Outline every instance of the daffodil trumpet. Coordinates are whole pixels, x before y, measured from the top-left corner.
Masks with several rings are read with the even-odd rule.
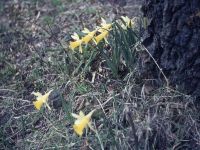
[[[81,40],[77,33],[75,33],[71,36],[73,40],[72,42],[71,40],[69,45],[70,49],[74,50],[76,47],[79,47],[79,52],[82,53],[82,42],[83,44],[82,38]]]
[[[83,29],[85,30],[81,31],[86,34],[84,37],[82,37],[83,44],[84,42],[86,45],[92,40],[93,40],[95,33],[96,35],[96,30],[92,31],[90,31],[86,28]]]
[[[104,39],[106,42],[107,43],[108,43],[107,38],[109,32],[107,31],[105,31],[101,33],[95,37],[96,45],[101,41]]]

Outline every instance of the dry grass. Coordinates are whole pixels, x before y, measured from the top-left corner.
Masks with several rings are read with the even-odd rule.
[[[1,17],[2,23],[0,30],[1,41],[0,64],[1,69],[0,74],[0,149],[80,149],[84,150],[89,149],[146,149],[194,149],[198,150],[200,147],[199,143],[200,139],[199,128],[199,115],[193,103],[192,97],[183,94],[175,90],[164,87],[151,87],[144,85],[142,81],[139,81],[137,70],[132,71],[120,79],[113,78],[109,69],[105,66],[104,61],[98,57],[93,62],[91,67],[84,70],[79,67],[79,60],[70,61],[69,55],[60,42],[64,40],[68,40],[71,33],[80,29],[85,26],[90,27],[94,27],[101,16],[111,20],[119,16],[124,13],[127,14],[129,10],[118,10],[116,7],[111,9],[110,5],[103,5],[94,1],[79,1],[73,2],[61,0],[36,1],[24,1],[20,0],[15,3],[11,1],[6,2],[2,1],[0,11],[4,13]],[[71,115],[71,111],[76,113],[81,110],[87,113],[93,109],[97,109],[92,119],[93,125],[96,129],[97,133],[88,130],[81,139],[73,132],[72,125],[74,121]],[[39,91],[43,92],[49,89],[54,89],[49,99],[50,105],[53,111],[48,111],[45,107],[40,111],[36,111],[33,106],[32,102],[34,98],[31,94],[32,91]],[[93,82],[91,82],[93,73],[97,73]]]

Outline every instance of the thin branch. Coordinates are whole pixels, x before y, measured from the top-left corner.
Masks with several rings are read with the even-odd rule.
[[[164,78],[166,82],[167,88],[169,88],[169,82],[161,67],[159,66],[157,62],[152,55],[144,45],[140,44],[143,48],[149,55],[152,59],[160,71]]]

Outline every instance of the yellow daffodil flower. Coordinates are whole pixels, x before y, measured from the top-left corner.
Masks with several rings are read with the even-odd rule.
[[[97,31],[101,32],[108,31],[111,29],[112,25],[111,23],[107,23],[102,17],[101,20],[101,26],[99,30]]]
[[[129,18],[127,16],[123,17],[125,16],[121,16],[121,18],[126,24],[126,26],[124,27],[122,26],[124,29],[131,28],[133,24],[133,21]]]
[[[76,47],[80,47],[79,48],[80,53],[82,53],[82,45],[81,47],[82,41],[79,37],[77,33],[75,33],[71,36],[74,41],[70,41],[70,46],[69,46],[73,51]]]
[[[82,136],[83,132],[84,129],[88,127],[94,131],[94,129],[92,128],[90,120],[91,120],[91,117],[95,110],[91,111],[89,114],[85,115],[81,110],[79,114],[79,115],[72,113],[72,116],[77,119],[74,123],[73,128],[76,133],[80,136]]]
[[[87,43],[92,40],[96,32],[96,30],[90,32],[87,28],[84,28],[84,30],[82,32],[86,34],[88,34],[82,38],[82,40],[85,44],[89,44]]]
[[[96,45],[102,40],[104,39],[108,44],[107,38],[106,38],[109,32],[107,31],[105,31],[99,34],[99,35],[95,37]]]
[[[97,31],[101,33],[95,37],[96,44],[97,44],[102,40],[104,39],[106,42],[107,43],[108,43],[107,38],[108,34],[111,29],[112,25],[111,23],[106,23],[106,22],[102,17],[101,19],[101,23],[102,21],[101,26],[100,28],[99,26]]]
[[[48,104],[47,102],[48,100],[48,98],[50,94],[53,90],[50,90],[47,94],[46,92],[43,96],[40,92],[32,92],[31,94],[35,95],[37,98],[36,97],[36,101],[33,102],[34,105],[37,110],[40,110],[43,104],[46,104],[46,105],[50,111],[51,109]]]

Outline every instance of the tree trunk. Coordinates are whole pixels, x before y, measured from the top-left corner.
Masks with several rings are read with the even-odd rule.
[[[143,43],[155,59],[159,65],[163,70],[164,74],[168,77],[171,85],[176,86],[180,90],[184,91],[186,94],[190,94],[199,98],[200,96],[200,0],[145,0],[142,10],[144,15],[147,19],[148,24],[145,33]],[[145,66],[144,71],[149,74],[149,70],[154,77],[158,78],[158,75],[155,70],[159,71],[153,61],[148,62],[146,61],[144,65]]]

